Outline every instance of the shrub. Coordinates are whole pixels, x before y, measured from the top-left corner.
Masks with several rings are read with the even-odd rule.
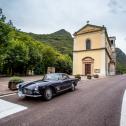
[[[93,77],[89,74],[87,74],[87,79],[91,79]]]
[[[99,76],[100,75],[96,74],[95,73],[94,78],[99,78]]]
[[[20,77],[11,77],[8,83],[8,88],[11,90],[16,90],[17,89],[16,85],[19,83],[24,82]]]
[[[77,79],[81,80],[81,78],[80,74],[75,75],[75,78],[79,78]]]

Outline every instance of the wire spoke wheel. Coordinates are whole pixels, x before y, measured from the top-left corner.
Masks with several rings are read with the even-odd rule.
[[[45,100],[51,100],[52,98],[52,90],[53,89],[49,88],[45,90],[44,95]]]

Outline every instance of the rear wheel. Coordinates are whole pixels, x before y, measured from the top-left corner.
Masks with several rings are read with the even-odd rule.
[[[47,88],[46,90],[45,88],[44,95],[45,100],[49,101],[50,100],[52,99],[53,93],[51,88]]]

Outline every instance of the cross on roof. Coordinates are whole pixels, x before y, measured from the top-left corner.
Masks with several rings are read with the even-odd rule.
[[[88,20],[87,23],[88,24],[91,22]]]

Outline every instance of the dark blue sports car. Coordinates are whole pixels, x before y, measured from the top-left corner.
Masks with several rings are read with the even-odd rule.
[[[61,73],[52,73],[50,74],[46,74],[42,80],[39,80],[27,83],[25,82],[21,83],[17,86],[18,90],[18,96],[22,98],[26,97],[24,96],[34,97],[38,97],[42,96],[46,99],[44,100],[51,100],[53,96],[53,95],[57,94],[66,90],[69,90],[74,91],[75,89],[75,85],[76,87],[79,80],[75,78],[70,78],[67,74]]]

